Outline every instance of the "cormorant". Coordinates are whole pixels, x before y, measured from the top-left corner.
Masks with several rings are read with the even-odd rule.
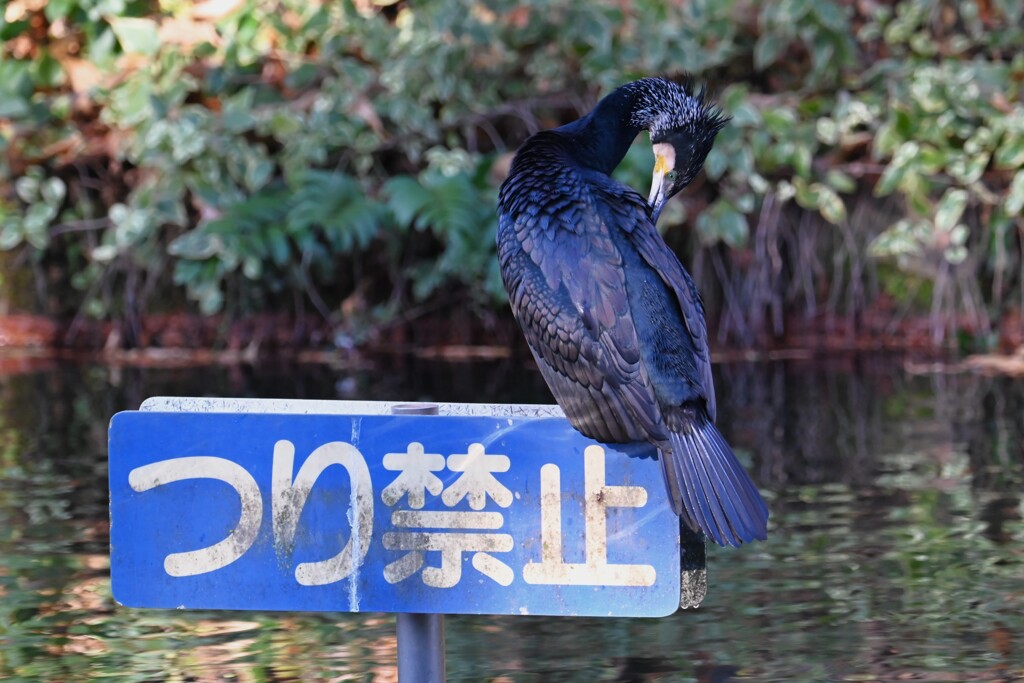
[[[586,436],[604,442],[648,441],[657,447],[673,509],[692,530],[702,532],[721,546],[766,539],[768,510],[759,492],[715,426],[716,406],[703,305],[695,283],[654,227],[663,205],[698,174],[717,134],[728,120],[689,80],[682,85],[663,79],[647,78],[623,85],[601,100],[589,114],[567,125],[533,135],[519,148],[499,195],[498,252],[503,280],[512,308],[547,383],[574,428]],[[610,177],[641,129],[649,131],[656,157],[650,200]]]

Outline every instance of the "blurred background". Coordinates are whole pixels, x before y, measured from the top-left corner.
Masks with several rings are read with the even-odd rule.
[[[671,5],[647,0],[426,2],[279,0],[9,0],[0,21],[0,311],[40,314],[53,325],[21,318],[10,332],[72,346],[245,348],[508,344],[515,340],[494,258],[495,196],[516,147],[531,133],[575,119],[615,86],[643,75],[694,76],[708,82],[733,122],[719,137],[702,176],[661,220],[661,227],[704,291],[719,346],[950,347],[966,351],[1013,350],[1024,340],[1022,258],[1024,222],[1024,7],[1018,0],[873,0],[693,1]],[[619,171],[621,179],[645,193],[653,158],[643,135]]]
[[[451,681],[1024,681],[1024,331],[1024,5],[1018,0],[751,0],[427,1],[209,0],[8,0],[0,8],[0,674],[4,681],[396,681],[395,623],[391,615],[128,610],[110,597],[107,432],[110,416],[155,395],[551,403],[508,310],[494,253],[496,195],[516,147],[531,133],[575,119],[615,86],[644,75],[707,80],[732,122],[719,136],[703,175],[669,205],[658,227],[694,275],[707,301],[721,429],[770,502],[769,542],[708,551],[709,593],[702,607],[659,620],[448,617],[448,674]],[[645,194],[654,157],[642,135],[616,174]]]

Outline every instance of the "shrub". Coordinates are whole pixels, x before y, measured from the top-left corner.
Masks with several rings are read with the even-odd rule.
[[[370,280],[373,300],[390,311],[450,289],[481,310],[504,304],[493,248],[495,194],[508,153],[528,134],[585,112],[602,92],[639,75],[691,72],[720,86],[719,101],[733,117],[707,161],[707,181],[664,221],[696,226],[698,275],[711,262],[718,285],[704,284],[722,311],[722,333],[750,341],[767,308],[778,323],[779,309],[855,313],[885,293],[900,298],[908,278],[936,282],[930,299],[937,340],[965,313],[984,332],[1008,305],[1024,306],[1021,245],[1024,196],[1024,69],[1022,5],[1011,0],[976,3],[911,0],[876,6],[837,0],[786,0],[776,3],[698,0],[674,9],[653,0],[617,1],[373,3],[248,0],[225,4],[134,0],[12,0],[0,25],[0,249],[13,250],[38,269],[54,263],[65,276],[52,284],[69,310],[118,320],[188,299],[204,313],[311,307],[337,323],[340,302]],[[638,188],[648,179],[649,153],[641,140],[619,175]],[[880,224],[858,222],[867,191],[896,207]]]

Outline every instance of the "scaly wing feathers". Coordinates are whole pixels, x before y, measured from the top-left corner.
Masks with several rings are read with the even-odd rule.
[[[647,219],[633,221],[634,228],[628,235],[641,256],[674,294],[678,302],[683,321],[693,342],[696,353],[697,369],[706,404],[706,410],[713,423],[717,417],[717,411],[703,303],[695,284],[675,254],[669,249],[651,221]]]
[[[574,194],[574,198],[523,206],[514,218],[503,211],[499,221],[498,251],[501,269],[513,310],[551,390],[574,426],[589,437],[605,441],[650,440],[652,434],[662,435],[659,411],[640,360],[636,332],[631,322],[620,258],[597,208],[586,203],[586,192],[572,187],[559,195]]]

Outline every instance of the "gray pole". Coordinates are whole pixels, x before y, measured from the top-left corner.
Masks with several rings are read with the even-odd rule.
[[[445,679],[445,657],[444,614],[429,614],[399,613],[397,617],[398,683],[443,683]],[[438,405],[423,403],[421,404],[402,404],[392,406],[391,413],[397,415],[438,415]]]

